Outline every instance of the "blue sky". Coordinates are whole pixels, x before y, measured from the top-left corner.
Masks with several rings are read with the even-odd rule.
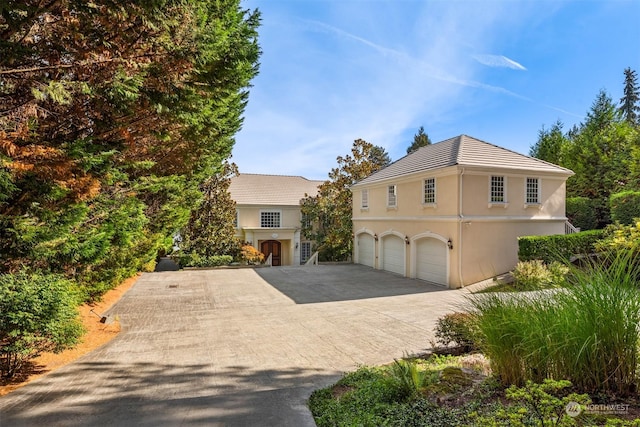
[[[253,82],[241,132],[237,135],[232,159],[243,173],[299,175],[314,179],[326,179],[338,156],[348,154],[354,139],[361,138],[386,149],[394,161],[403,156],[421,125],[434,143],[463,133],[527,155],[541,128],[561,119],[567,129],[583,120],[598,92],[604,88],[617,103],[622,94],[625,67],[640,71],[640,0],[521,1],[517,0],[488,1],[342,0],[245,0],[242,7],[261,10],[260,44],[262,49],[260,72]]]

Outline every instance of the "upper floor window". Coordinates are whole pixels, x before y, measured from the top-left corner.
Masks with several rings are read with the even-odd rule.
[[[505,176],[491,176],[490,183],[490,203],[506,203],[505,188]]]
[[[526,178],[526,204],[540,204],[540,185],[539,178]]]
[[[423,191],[423,204],[436,204],[436,182],[435,178],[428,178],[424,180]]]
[[[389,187],[388,185],[387,206],[390,207],[396,207],[397,205],[397,200],[396,185],[390,185]]]
[[[281,227],[281,213],[278,211],[262,211],[260,214],[261,223],[261,227],[266,228],[277,228]]]
[[[369,207],[368,198],[368,190],[366,189],[361,191],[361,208],[365,209]]]

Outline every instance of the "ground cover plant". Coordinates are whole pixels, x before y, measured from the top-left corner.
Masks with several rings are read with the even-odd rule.
[[[377,367],[361,367],[357,371],[348,373],[334,385],[315,391],[309,399],[309,405],[318,427],[339,426],[439,426],[580,426],[595,425],[618,426],[640,426],[640,420],[634,420],[630,412],[625,419],[589,411],[592,400],[589,395],[577,392],[570,381],[562,380],[558,381],[547,379],[540,383],[529,381],[522,386],[503,387],[491,376],[486,375],[475,365],[473,356],[429,356],[424,359],[412,358]],[[419,387],[414,378],[420,378]]]

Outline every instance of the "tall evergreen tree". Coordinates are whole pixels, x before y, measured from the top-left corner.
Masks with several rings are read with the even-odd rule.
[[[624,83],[623,96],[620,101],[620,111],[627,122],[635,125],[639,124],[640,114],[640,87],[638,84],[637,75],[636,71],[630,68],[626,68],[624,71],[625,78]]]
[[[424,146],[431,145],[432,143],[429,137],[425,132],[423,126],[420,126],[418,133],[414,135],[414,139],[411,145],[407,149],[407,155],[414,151]]]
[[[544,127],[539,131],[538,140],[535,145],[530,148],[529,155],[536,158],[555,164],[559,165],[563,163],[562,158],[562,153],[568,142],[562,131],[563,123],[559,120],[552,125],[550,129],[545,129]]]
[[[250,81],[257,73],[259,50],[257,43],[259,12],[240,9],[240,0],[94,0],[43,1],[39,0],[5,0],[0,8],[0,122],[0,272],[12,272],[22,267],[62,273],[92,288],[106,287],[138,268],[148,268],[160,247],[170,245],[170,235],[188,221],[190,208],[198,199],[198,185],[230,155],[234,136],[241,126]]]
[[[598,95],[587,115],[585,122],[580,125],[579,131],[572,136],[566,150],[562,166],[572,169],[575,173],[567,182],[567,193],[569,197],[586,197],[592,200],[598,225],[602,227],[610,222],[608,200],[610,195],[625,188],[630,179],[630,166],[631,148],[630,144],[631,130],[629,125],[623,121],[610,96],[603,90]]]

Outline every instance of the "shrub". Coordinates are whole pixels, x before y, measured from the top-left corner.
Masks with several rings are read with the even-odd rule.
[[[264,254],[259,251],[251,245],[245,243],[241,248],[241,260],[245,262],[250,265],[261,264],[265,260]]]
[[[436,342],[444,347],[448,346],[452,343],[456,346],[461,347],[463,351],[468,352],[478,349],[478,332],[476,324],[476,317],[470,313],[458,312],[448,314],[438,319],[435,331]]]
[[[572,197],[566,199],[566,214],[569,220],[575,227],[579,227],[582,231],[591,230],[597,228],[598,222],[596,211],[596,202],[593,200],[586,197]]]
[[[609,202],[611,219],[625,225],[630,225],[634,223],[636,219],[640,218],[640,191],[625,191],[610,195]]]
[[[411,359],[396,359],[390,368],[390,373],[395,381],[399,384],[403,394],[410,396],[417,395],[424,388],[427,383],[428,377],[428,373],[425,369],[421,369],[417,362]]]
[[[514,286],[519,290],[526,291],[536,290],[548,288],[564,286],[566,283],[566,276],[569,271],[568,267],[556,261],[553,262],[548,266],[540,260],[534,260],[530,261],[519,261],[512,273],[515,280]]]
[[[592,265],[585,269],[571,269],[571,286],[562,292],[533,294],[528,296],[516,295],[482,294],[471,298],[480,331],[482,350],[491,362],[492,370],[504,384],[522,385],[528,380],[539,382],[546,378],[567,379],[583,392],[612,392],[626,395],[637,387],[638,350],[640,331],[637,326],[640,321],[640,297],[637,287],[638,267],[629,253],[618,253],[598,265]]]
[[[550,264],[554,261],[565,263],[570,260],[572,256],[590,254],[595,252],[595,243],[607,235],[607,230],[590,230],[577,233],[562,235],[536,236],[525,236],[517,238],[519,247],[518,256],[521,261],[526,261],[538,259]]]
[[[609,253],[624,252],[626,251],[637,252],[640,247],[640,220],[638,222],[632,225],[621,225],[619,224],[611,225],[607,228],[608,234],[605,238],[597,242],[595,246],[598,251]]]
[[[475,417],[476,425],[497,426],[505,425],[518,426],[536,425],[541,426],[568,426],[581,425],[576,418],[568,415],[567,410],[568,405],[579,405],[578,413],[584,410],[586,406],[592,402],[587,394],[568,393],[564,390],[571,387],[571,382],[564,380],[557,381],[546,378],[541,384],[527,381],[524,387],[511,386],[505,391],[506,398],[517,403],[513,405],[505,406],[490,414]]]
[[[0,274],[0,373],[5,377],[11,377],[29,360],[46,351],[59,352],[76,344],[83,333],[82,325],[78,318],[77,306],[80,300],[76,287],[72,282],[57,275],[47,275],[22,271],[15,274]]]
[[[233,257],[229,255],[222,255],[206,256],[195,253],[189,253],[179,252],[174,255],[181,267],[213,267],[230,265],[233,260]]]

